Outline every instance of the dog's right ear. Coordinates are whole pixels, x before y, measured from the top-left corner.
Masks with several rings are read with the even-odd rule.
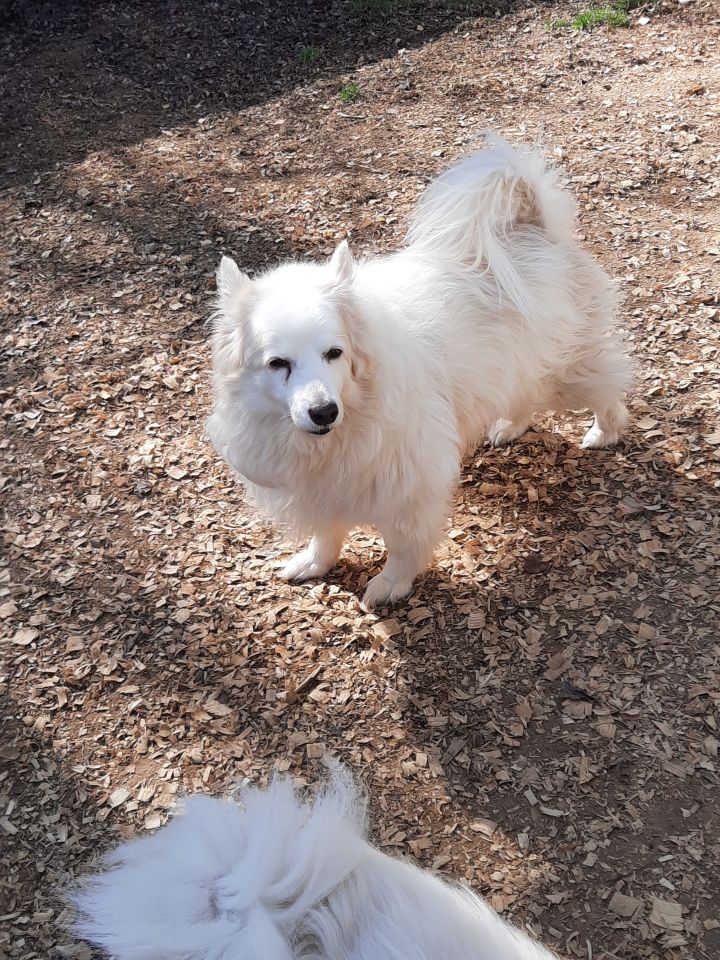
[[[329,262],[329,266],[333,276],[332,285],[340,289],[347,289],[352,283],[354,279],[356,270],[356,264],[347,240],[343,240],[336,248]]]
[[[244,290],[248,290],[252,283],[249,277],[241,271],[234,260],[227,256],[223,256],[216,272],[216,280],[218,299],[217,308],[230,313]]]
[[[214,313],[211,319],[214,365],[218,372],[229,373],[240,368],[243,362],[243,334],[247,304],[253,284],[249,277],[240,270],[232,258],[223,256],[216,272],[217,294]]]

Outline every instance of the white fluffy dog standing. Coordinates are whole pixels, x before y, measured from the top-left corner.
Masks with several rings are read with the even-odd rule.
[[[77,933],[120,960],[553,960],[553,955],[518,930],[504,923],[483,900],[464,887],[450,885],[409,863],[384,855],[365,841],[364,806],[357,802],[349,778],[336,770],[332,787],[308,806],[299,801],[288,782],[275,782],[268,792],[247,791],[241,804],[205,797],[190,798],[181,814],[154,836],[126,843],[112,854],[113,870],[85,882],[76,900],[80,916]]]
[[[623,397],[630,384],[630,366],[615,328],[615,295],[607,274],[574,240],[574,203],[536,151],[519,152],[497,137],[491,149],[470,156],[432,182],[420,200],[404,248],[390,256],[356,263],[344,242],[327,263],[289,263],[251,280],[227,257],[218,269],[218,305],[214,330],[215,405],[207,431],[218,451],[243,478],[251,495],[277,521],[311,543],[284,566],[283,576],[294,581],[321,576],[336,562],[348,531],[358,525],[378,527],[388,551],[384,570],[369,582],[362,603],[366,610],[409,594],[414,578],[428,565],[445,526],[463,455],[485,438],[499,446],[526,432],[536,411],[591,408],[595,418],[582,443],[587,448],[614,444],[627,418]]]

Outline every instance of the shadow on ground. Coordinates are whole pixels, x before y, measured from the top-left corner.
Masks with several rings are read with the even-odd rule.
[[[420,3],[413,0],[306,0],[290,4],[255,1],[227,3],[171,2],[42,3],[31,0],[5,0],[5,36],[0,43],[3,70],[0,79],[4,132],[0,145],[1,186],[19,184],[59,165],[81,161],[89,152],[133,144],[164,130],[215,113],[235,111],[284,95],[300,84],[331,79],[339,94],[342,75],[408,47],[421,45],[454,27],[468,16],[492,16],[518,5],[511,0],[471,0],[448,3]]]

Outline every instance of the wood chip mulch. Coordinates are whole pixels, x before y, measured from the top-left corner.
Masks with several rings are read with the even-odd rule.
[[[11,960],[93,956],[69,935],[62,890],[121,837],[156,829],[183,791],[223,792],[243,778],[264,781],[276,767],[314,784],[327,751],[346,761],[371,791],[375,838],[383,848],[468,881],[500,911],[567,957],[589,960],[702,960],[720,955],[720,833],[718,757],[720,698],[720,41],[714,0],[669,2],[632,11],[629,29],[551,32],[547,21],[577,11],[569,4],[484,12],[458,4],[399,4],[390,18],[376,3],[191,3],[67,4],[10,17],[0,41],[3,284],[2,462],[3,546],[0,587],[2,733],[0,740],[0,948]],[[400,241],[410,206],[429,176],[468,150],[487,126],[515,139],[543,137],[580,201],[581,233],[623,291],[622,321],[638,365],[630,433],[613,452],[580,451],[584,419],[548,419],[506,451],[482,449],[465,466],[448,539],[409,601],[377,618],[358,609],[363,586],[382,561],[381,545],[371,533],[357,533],[326,582],[288,587],[273,572],[290,548],[244,503],[240,488],[202,437],[209,400],[207,318],[214,266],[225,251],[251,271],[290,256],[323,256],[345,235],[360,254],[389,250]],[[339,89],[353,80],[360,98],[343,104]],[[314,62],[302,62],[301,47],[320,51]]]

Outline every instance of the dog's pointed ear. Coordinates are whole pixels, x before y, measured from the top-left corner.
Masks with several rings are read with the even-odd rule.
[[[253,283],[249,277],[241,271],[232,258],[223,256],[216,272],[216,284],[217,288],[216,309],[211,319],[214,365],[217,372],[229,373],[240,368],[243,362],[243,334],[247,309],[247,302],[252,291]]]
[[[330,267],[334,274],[335,282],[343,286],[351,284],[354,278],[356,269],[356,263],[347,240],[343,240],[336,248],[330,260]]]
[[[237,302],[239,295],[253,283],[248,276],[241,271],[234,260],[227,256],[223,256],[216,272],[216,282],[218,297],[218,305],[219,309],[231,308]]]

